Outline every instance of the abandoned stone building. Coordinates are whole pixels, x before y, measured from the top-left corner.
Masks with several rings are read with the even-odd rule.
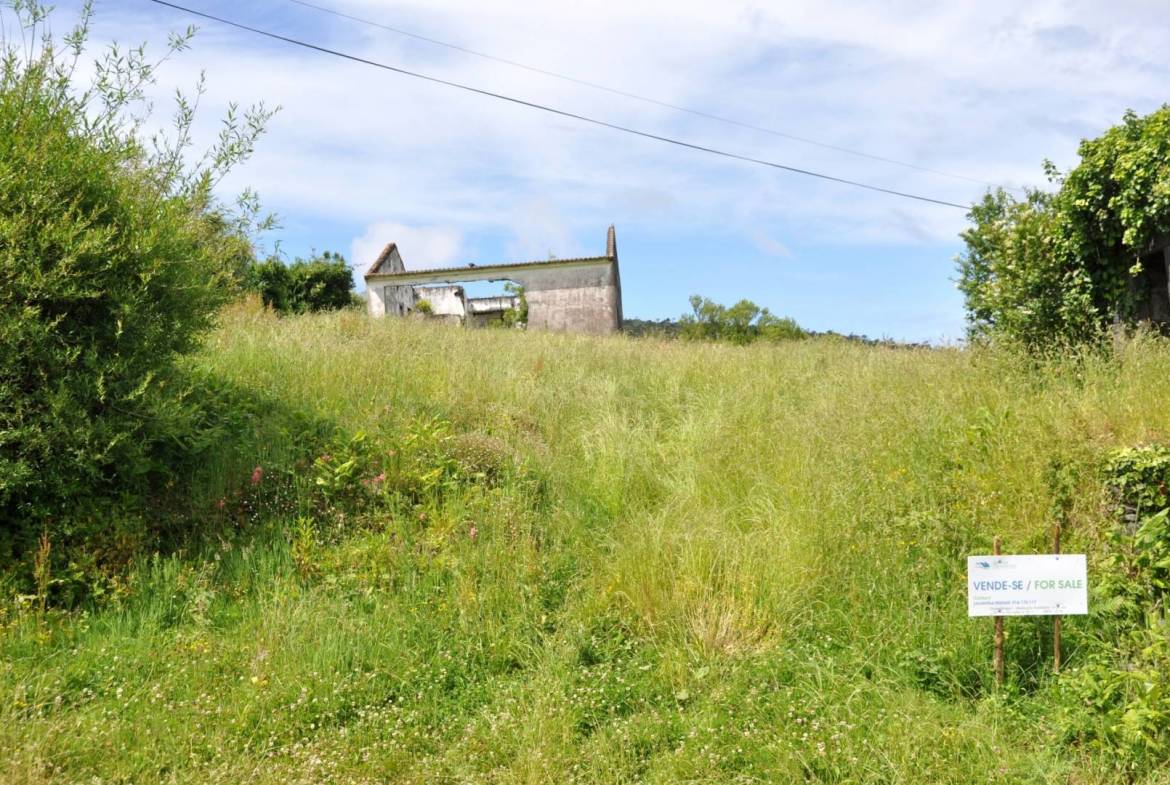
[[[400,316],[424,313],[430,317],[469,326],[483,326],[503,320],[505,312],[520,308],[520,296],[515,293],[489,297],[468,297],[462,284],[480,281],[511,283],[523,293],[528,309],[529,328],[598,334],[620,331],[622,320],[622,302],[615,229],[609,226],[605,254],[601,256],[407,271],[396,244],[390,242],[365,273],[369,312],[373,317]]]

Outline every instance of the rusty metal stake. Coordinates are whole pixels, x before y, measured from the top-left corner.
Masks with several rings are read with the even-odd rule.
[[[1061,640],[1062,626],[1062,617],[1058,615],[1054,617],[1053,635],[1054,672],[1059,673],[1062,662]],[[1054,525],[1053,548],[1055,554],[1061,554],[1061,543],[1062,525],[1059,519]]]
[[[1004,620],[1002,616],[994,616],[994,659],[995,683],[997,688],[1002,687],[1004,679]],[[1001,552],[1001,538],[997,535],[993,541],[993,554],[998,557]]]

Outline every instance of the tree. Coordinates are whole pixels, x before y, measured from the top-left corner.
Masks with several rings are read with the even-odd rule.
[[[1103,327],[1115,321],[1132,322],[1136,318],[1142,255],[1150,251],[1155,241],[1170,235],[1170,104],[1143,118],[1129,111],[1121,123],[1096,139],[1083,141],[1079,148],[1080,164],[1063,176],[1050,162],[1045,167],[1056,192],[1029,191],[1021,201],[1000,190],[989,193],[967,215],[973,225],[961,234],[967,248],[958,260],[960,274],[959,287],[965,295],[970,332],[975,337],[997,335],[1035,346],[1064,341],[1081,342],[1097,336]]]
[[[296,312],[304,312],[341,309],[352,304],[352,273],[345,259],[341,254],[326,251],[307,260],[298,258],[290,268],[291,283],[290,288],[291,309]]]
[[[278,257],[273,256],[261,262],[254,262],[250,267],[245,277],[246,287],[260,296],[265,306],[279,313],[292,312],[291,293],[292,278],[289,268]]]
[[[807,335],[792,318],[776,317],[766,308],[762,308],[746,299],[727,307],[699,295],[692,295],[689,301],[692,308],[692,314],[682,316],[679,321],[681,337],[691,340],[721,340],[743,345],[762,338],[771,341],[798,339]]]
[[[237,289],[240,272],[251,257],[250,232],[264,227],[254,195],[246,192],[233,208],[215,199],[214,188],[231,167],[247,158],[271,113],[261,106],[241,114],[232,106],[215,146],[188,165],[194,102],[180,95],[171,131],[145,137],[142,128],[149,107],[143,95],[158,66],[146,59],[146,45],[127,51],[114,46],[97,60],[92,84],[75,89],[74,72],[86,43],[92,8],[85,6],[78,25],[59,43],[46,33],[48,11],[34,0],[13,0],[19,36],[0,39],[0,529],[0,545],[20,553],[42,529],[64,536],[69,518],[91,498],[136,492],[168,476],[159,456],[182,436],[166,430],[184,404],[176,394],[175,359],[192,349],[214,321],[217,310]],[[172,37],[162,60],[186,48],[194,31]]]
[[[352,305],[352,274],[344,257],[338,253],[326,251],[309,259],[298,258],[288,266],[275,257],[251,265],[246,276],[246,287],[259,294],[265,305],[280,313],[300,313],[339,309]]]

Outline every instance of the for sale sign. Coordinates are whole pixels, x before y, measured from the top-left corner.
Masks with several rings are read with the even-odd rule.
[[[1087,614],[1086,558],[1084,554],[1052,554],[1054,555],[968,556],[968,616],[988,616],[1074,615]]]

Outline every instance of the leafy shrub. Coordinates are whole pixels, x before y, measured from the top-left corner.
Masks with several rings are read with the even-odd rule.
[[[516,458],[512,450],[501,440],[482,432],[474,431],[456,435],[449,441],[448,452],[459,465],[462,473],[490,481],[497,480],[516,464]]]
[[[1127,768],[1136,769],[1164,759],[1170,747],[1170,622],[1167,618],[1170,584],[1170,447],[1145,447],[1115,451],[1107,461],[1106,474],[1116,500],[1116,524],[1109,534],[1107,557],[1099,568],[1091,607],[1090,652],[1066,682],[1075,707],[1066,721],[1072,735],[1115,756]]]
[[[1031,346],[1089,340],[1114,319],[1131,322],[1137,317],[1137,301],[1145,295],[1139,284],[1143,269],[1139,258],[1170,233],[1170,108],[1169,104],[1142,118],[1128,111],[1121,122],[1096,139],[1082,141],[1079,150],[1081,163],[1064,176],[1046,162],[1047,175],[1058,188],[1054,193],[1030,191],[1022,202],[1001,190],[986,195],[968,214],[972,226],[962,234],[967,250],[959,257],[960,287],[965,296],[971,334],[975,336],[1002,335]]]
[[[430,417],[412,421],[401,429],[377,434],[338,432],[313,461],[313,508],[321,520],[335,522],[370,513],[406,514],[421,508],[437,508],[448,494],[462,487],[495,485],[518,466],[515,456],[503,442],[480,432],[453,434],[451,424],[442,418]]]
[[[249,266],[245,280],[245,285],[247,289],[259,295],[264,305],[279,313],[292,312],[291,301],[291,274],[288,266],[275,257],[271,257],[263,261],[258,261]]]
[[[48,13],[34,2],[15,7],[24,25],[22,39],[41,42],[30,50],[5,37],[0,65],[0,548],[0,558],[27,555],[39,535],[76,540],[116,528],[110,502],[169,481],[167,457],[182,440],[193,418],[173,361],[195,346],[235,287],[241,261],[251,253],[246,231],[254,226],[254,199],[246,194],[237,213],[216,202],[211,189],[232,165],[247,157],[269,114],[261,108],[239,117],[230,113],[220,139],[198,169],[183,164],[192,118],[191,105],[180,97],[173,144],[158,136],[150,146],[138,137],[134,113],[143,109],[143,87],[154,74],[142,48],[127,52],[114,48],[98,60],[93,85],[77,92],[70,78],[86,43],[89,9],[61,48],[41,31]],[[170,53],[186,47],[190,32],[171,40]]]
[[[302,313],[341,309],[352,304],[352,275],[344,256],[326,250],[321,255],[306,259],[298,258],[288,266],[275,257],[251,265],[246,276],[246,287],[260,294],[266,306],[280,313]]]
[[[507,327],[524,327],[528,324],[529,312],[529,306],[526,296],[525,287],[508,281],[504,286],[505,293],[515,295],[518,301],[517,307],[505,310],[500,324]]]
[[[806,337],[805,331],[791,318],[774,316],[767,308],[762,308],[747,300],[742,300],[728,307],[694,294],[690,299],[692,314],[680,317],[681,337],[690,340],[711,340],[726,341],[737,344],[747,344],[759,339],[774,341],[794,340]]]

